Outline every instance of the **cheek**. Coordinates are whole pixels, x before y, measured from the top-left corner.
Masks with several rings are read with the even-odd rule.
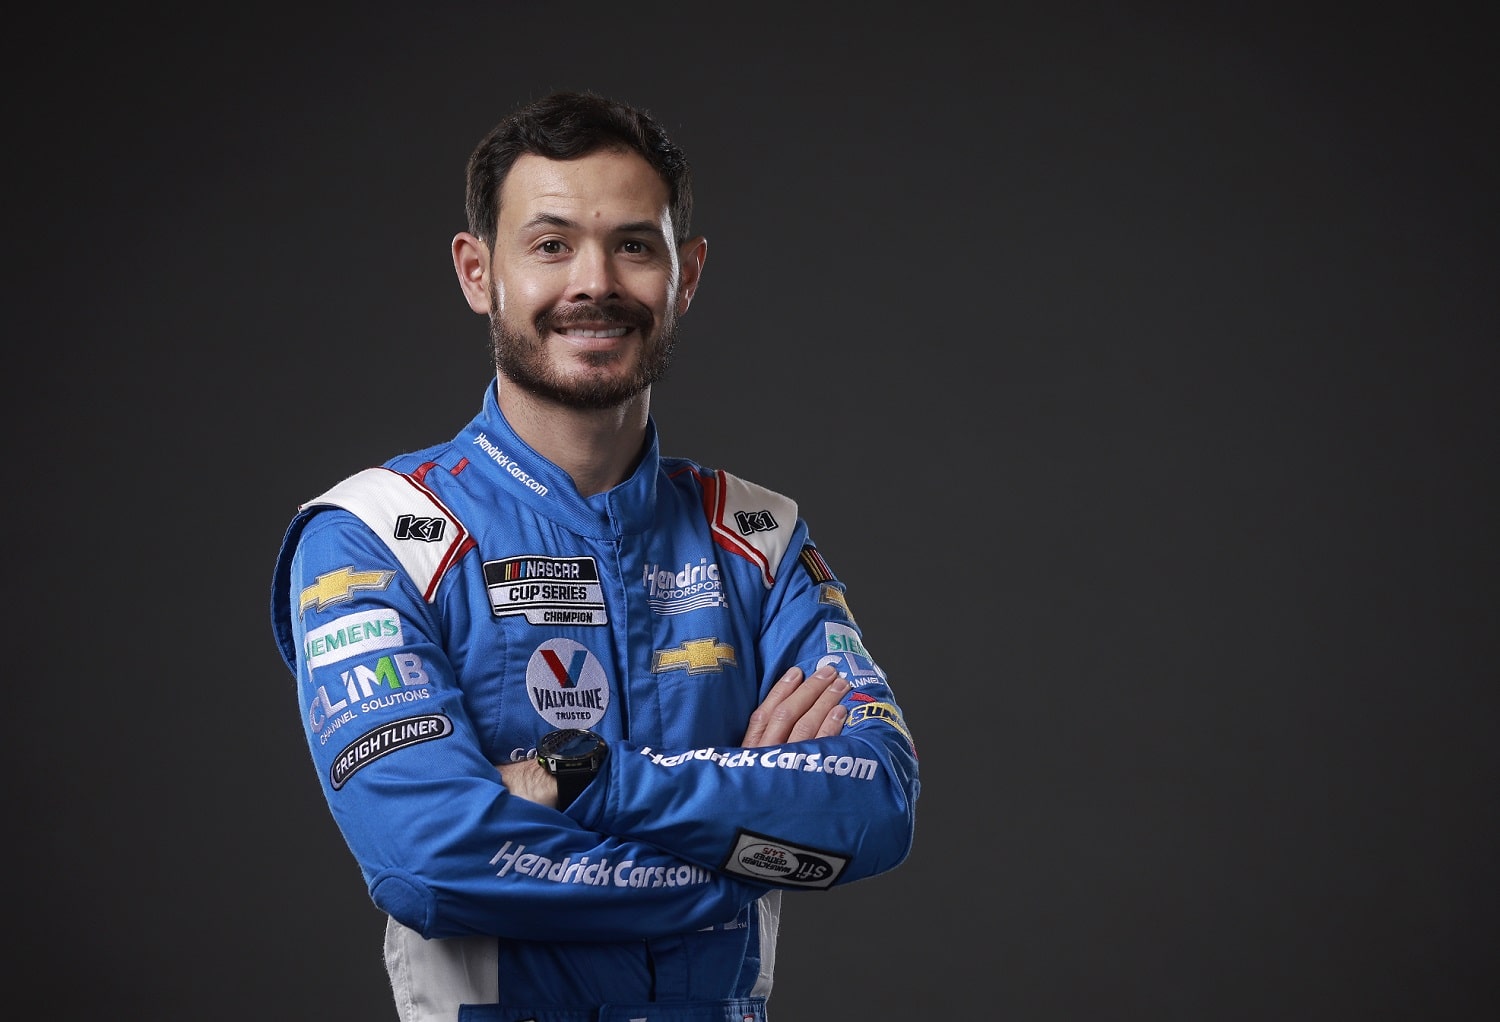
[[[555,301],[555,297],[543,281],[520,279],[505,280],[497,279],[495,289],[496,308],[503,315],[527,318],[539,308],[550,307]]]
[[[670,306],[674,306],[678,297],[674,279],[657,272],[645,272],[626,278],[622,281],[627,295],[640,303],[653,310],[659,315]]]

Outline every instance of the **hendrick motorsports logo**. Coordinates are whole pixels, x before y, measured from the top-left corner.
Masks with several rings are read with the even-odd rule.
[[[821,851],[805,849],[746,831],[740,831],[737,841],[722,867],[725,871],[776,883],[803,887],[824,888],[831,886],[847,864],[848,858]]]
[[[385,755],[416,744],[445,737],[453,731],[452,721],[443,714],[432,714],[399,720],[376,728],[357,739],[338,754],[329,770],[333,789],[340,789],[354,773]]]
[[[697,564],[685,563],[680,570],[664,569],[654,563],[644,566],[643,581],[651,610],[657,615],[674,615],[702,608],[727,606],[717,562],[700,557]]]

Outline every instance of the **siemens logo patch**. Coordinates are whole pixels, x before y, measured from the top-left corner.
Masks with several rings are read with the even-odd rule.
[[[803,848],[747,831],[740,831],[736,842],[722,867],[724,871],[782,884],[825,889],[832,885],[847,864],[848,858],[823,851]]]
[[[830,621],[825,623],[825,647],[829,654],[819,659],[817,667],[834,666],[855,688],[876,682],[886,683],[886,676],[863,645],[858,632],[848,625]]]
[[[341,789],[354,773],[378,759],[398,750],[428,741],[445,737],[453,732],[452,720],[441,714],[432,714],[399,720],[376,728],[357,739],[339,753],[329,770],[333,789]]]
[[[387,607],[340,617],[329,624],[308,632],[304,644],[304,658],[309,669],[348,658],[353,656],[403,644],[399,615]]]

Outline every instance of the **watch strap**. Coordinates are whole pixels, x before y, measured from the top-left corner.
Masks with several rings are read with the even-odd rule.
[[[551,731],[538,741],[538,757],[546,770],[553,775],[557,785],[556,808],[560,811],[566,810],[600,770],[608,746],[598,735],[586,729],[565,728]],[[577,744],[581,739],[590,747],[586,753],[579,750]]]
[[[584,767],[556,769],[552,771],[557,783],[558,796],[556,808],[560,811],[566,810],[595,776],[596,770]]]

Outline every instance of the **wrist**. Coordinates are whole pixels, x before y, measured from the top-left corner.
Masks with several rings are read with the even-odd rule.
[[[564,812],[601,770],[608,753],[608,744],[594,732],[584,729],[566,728],[552,731],[539,739],[537,760],[543,769],[552,776],[556,786],[555,808]]]

